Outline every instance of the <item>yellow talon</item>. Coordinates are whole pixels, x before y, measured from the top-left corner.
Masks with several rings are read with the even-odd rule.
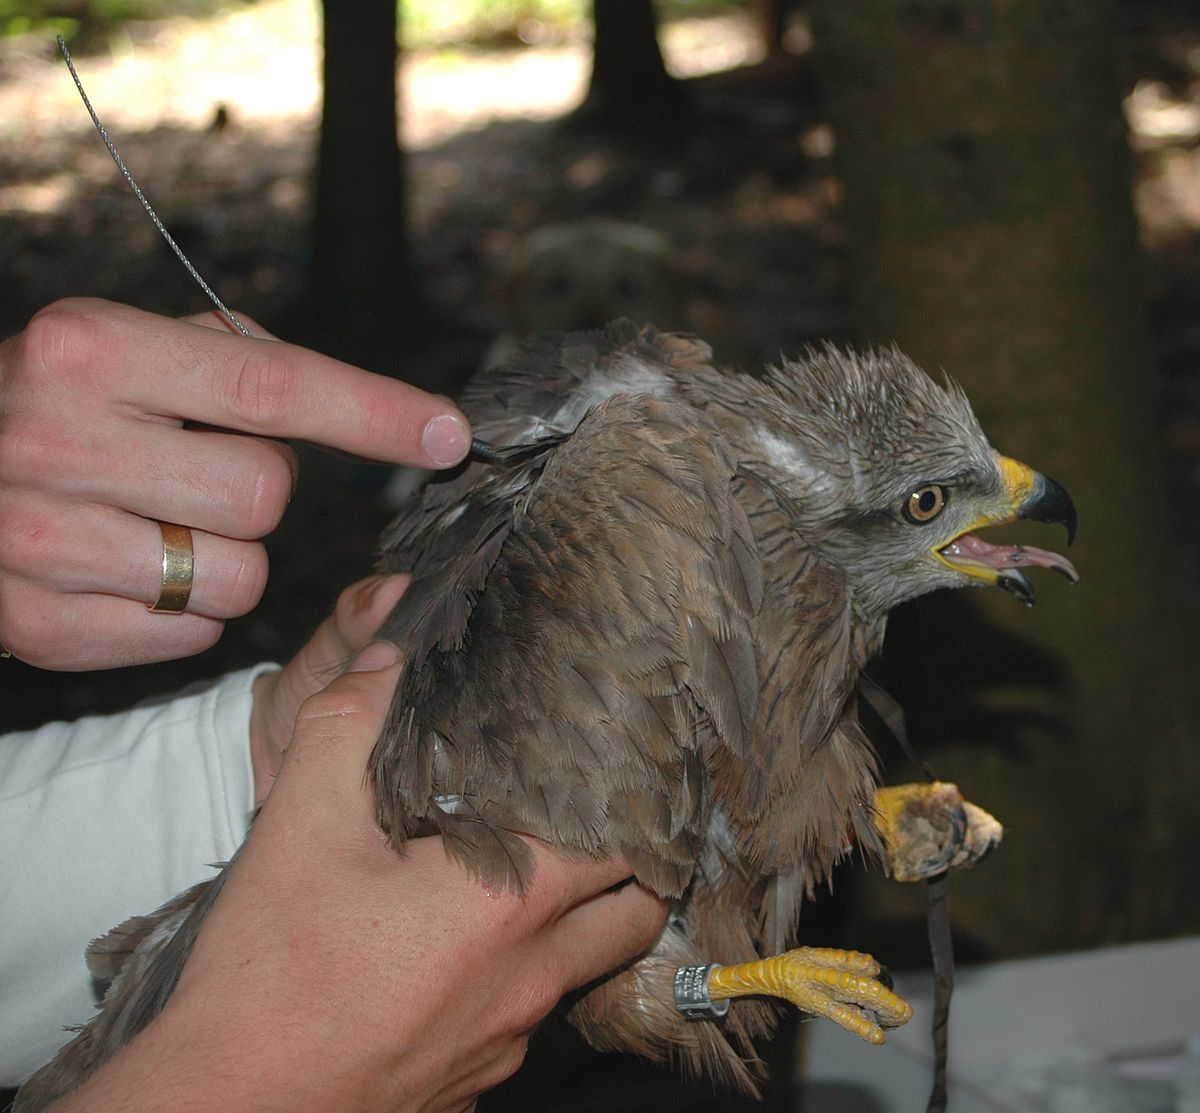
[[[709,998],[714,1002],[749,995],[768,995],[786,999],[805,1011],[826,1017],[869,1043],[880,1044],[885,1040],[883,1028],[901,1026],[912,1017],[911,1007],[874,976],[880,972],[880,965],[870,956],[858,952],[824,948],[797,948],[780,955],[732,966],[714,966],[709,969],[707,984]]]

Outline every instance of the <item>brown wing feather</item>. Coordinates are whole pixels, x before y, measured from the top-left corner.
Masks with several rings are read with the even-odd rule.
[[[760,755],[757,763],[722,761],[724,805],[749,860],[765,875],[782,875],[768,890],[764,917],[766,937],[777,950],[794,930],[800,899],[828,875],[835,862],[849,852],[851,840],[869,856],[880,852],[870,815],[878,771],[873,749],[854,718],[852,697],[859,667],[860,633],[842,571],[821,558],[798,531],[786,504],[767,483],[742,475],[738,488],[762,557],[766,593],[777,605],[762,609],[757,634],[761,688],[754,738]]]
[[[703,721],[736,752],[748,751],[759,691],[751,631],[761,597],[749,523],[730,492],[735,460],[716,430],[688,406],[647,396],[617,396],[601,404],[529,474],[526,488],[497,503],[478,498],[426,553],[420,593],[410,589],[385,628],[410,654],[389,722],[371,761],[381,820],[397,845],[426,822],[450,830],[463,824],[461,801],[470,801],[471,822],[514,827],[564,847],[596,856],[618,847],[632,857],[639,879],[662,893],[679,896],[690,878],[708,806],[695,758]],[[456,837],[460,854],[492,884],[512,877],[511,855],[505,841]],[[530,770],[561,789],[552,807],[539,784],[528,785],[513,770]],[[446,799],[456,802],[453,820],[444,820]]]

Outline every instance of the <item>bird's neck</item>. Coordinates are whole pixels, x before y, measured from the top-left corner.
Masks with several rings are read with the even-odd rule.
[[[887,615],[873,616],[862,612],[856,604],[852,603],[852,608],[855,618],[852,628],[852,652],[860,667],[877,654],[882,647],[886,629]]]

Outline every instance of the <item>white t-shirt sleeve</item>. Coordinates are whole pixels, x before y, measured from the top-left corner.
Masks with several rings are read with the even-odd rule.
[[[117,715],[82,719],[0,737],[0,1087],[13,1087],[52,1056],[72,1035],[63,1026],[86,1022],[95,1010],[96,998],[83,956],[87,944],[130,916],[148,913],[192,884],[212,875],[211,865],[229,860],[245,836],[254,805],[254,784],[249,752],[249,726],[253,680],[272,664],[228,675],[212,685]]]

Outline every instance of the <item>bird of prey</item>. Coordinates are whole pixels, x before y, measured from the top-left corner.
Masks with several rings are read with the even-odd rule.
[[[756,377],[714,369],[704,343],[620,321],[600,331],[536,339],[515,361],[481,376],[462,399],[486,457],[424,488],[385,534],[383,567],[413,571],[413,583],[382,630],[407,656],[387,724],[370,760],[379,822],[398,850],[414,835],[439,831],[449,851],[489,884],[521,888],[533,867],[518,831],[585,859],[620,851],[641,884],[675,902],[666,929],[646,956],[593,988],[575,1004],[570,1017],[593,1046],[673,1059],[737,1088],[754,1089],[753,1041],[776,1023],[772,994],[836,1021],[873,1043],[910,1014],[865,954],[790,946],[802,902],[852,850],[883,860],[875,806],[878,764],[856,715],[860,669],[880,645],[894,605],[941,587],[996,585],[1031,603],[1034,591],[1022,568],[1042,566],[1076,578],[1066,558],[1032,547],[990,545],[975,531],[1019,518],[1076,526],[1073,503],[1058,483],[999,453],[986,440],[963,392],[951,382],[937,383],[895,349],[856,354],[825,346]],[[114,980],[101,1014],[27,1086],[24,1113],[68,1091],[162,1009],[221,878],[92,946],[92,969]]]

